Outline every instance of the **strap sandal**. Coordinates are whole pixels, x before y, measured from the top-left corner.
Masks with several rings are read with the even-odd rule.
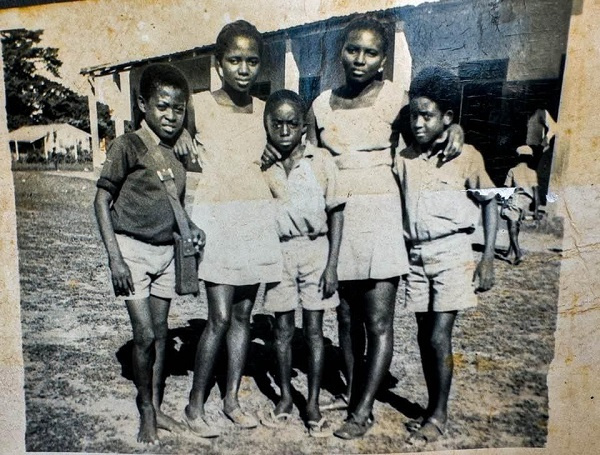
[[[257,427],[259,422],[254,416],[249,413],[242,411],[241,407],[237,407],[231,411],[227,411],[223,410],[223,412],[227,418],[233,422],[237,427],[244,429],[252,429]]]
[[[333,436],[333,428],[328,420],[324,416],[318,421],[308,420],[307,424],[309,435],[316,438],[324,438]]]
[[[324,403],[319,406],[319,410],[322,412],[327,411],[343,410],[348,409],[349,399],[345,394],[340,394],[335,396],[329,401]]]
[[[334,432],[334,436],[347,440],[356,439],[364,436],[367,432],[374,424],[374,419],[370,415],[366,420],[362,422],[358,421],[354,415],[348,416],[348,418],[340,428]]]
[[[271,428],[275,429],[284,427],[288,424],[291,417],[290,413],[283,412],[278,414],[275,414],[274,408],[268,412],[264,412],[260,419],[260,423],[267,428]]]
[[[204,438],[214,438],[220,436],[220,432],[218,428],[209,425],[203,417],[199,417],[195,419],[191,419],[188,415],[187,410],[188,408],[186,407],[183,414],[183,420],[191,432],[197,436]]]
[[[416,447],[423,447],[440,439],[445,434],[446,426],[437,419],[433,417],[429,417],[424,422],[421,427],[410,435],[406,442],[410,445]]]
[[[411,419],[405,423],[405,426],[408,431],[412,433],[413,432],[419,430],[423,424],[425,420],[425,416],[421,416],[414,419]]]

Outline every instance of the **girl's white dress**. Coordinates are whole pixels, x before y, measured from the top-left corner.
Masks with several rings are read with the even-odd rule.
[[[349,109],[331,109],[332,90],[324,92],[313,101],[313,109],[322,145],[330,150],[339,168],[339,187],[342,195],[348,197],[344,213],[344,223],[337,275],[342,280],[386,279],[408,273],[408,261],[403,232],[402,209],[398,183],[392,171],[392,126],[400,110],[407,102],[407,92],[386,80],[374,103],[368,107]],[[403,147],[402,138],[398,147]]]
[[[246,285],[280,280],[282,267],[279,241],[276,229],[274,201],[260,169],[260,160],[266,141],[263,123],[264,102],[253,98],[253,113],[235,113],[218,104],[210,92],[201,92],[193,96],[197,134],[196,138],[203,146],[200,157],[204,171],[199,175],[197,187],[193,190],[193,201],[190,212],[191,219],[206,233],[206,244],[198,272],[199,278],[210,282],[235,285]]]

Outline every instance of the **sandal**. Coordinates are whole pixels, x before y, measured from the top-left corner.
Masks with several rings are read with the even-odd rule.
[[[283,412],[278,414],[275,414],[274,410],[270,410],[267,414],[266,411],[260,418],[260,422],[263,426],[274,429],[284,427],[289,421],[291,417],[290,413]]]
[[[183,418],[184,422],[192,433],[200,437],[205,438],[212,438],[220,436],[220,431],[216,428],[209,425],[203,417],[199,417],[195,419],[189,418],[186,407],[183,414]]]
[[[347,440],[360,438],[366,434],[368,430],[372,427],[374,423],[374,419],[371,417],[367,418],[364,422],[358,422],[354,415],[348,416],[348,418],[340,428],[334,432],[334,436]]]
[[[341,394],[333,397],[330,401],[323,404],[319,405],[319,409],[321,412],[328,411],[340,410],[344,410],[348,408],[349,399],[345,394]]]
[[[307,424],[309,436],[317,438],[322,438],[329,437],[333,436],[333,429],[329,421],[328,422],[324,416],[318,421],[308,420]]]
[[[224,415],[236,425],[240,428],[245,429],[252,429],[257,427],[259,422],[255,417],[250,414],[243,411],[240,406],[228,412],[223,410]]]
[[[422,427],[425,420],[425,416],[421,416],[414,419],[411,419],[405,423],[405,426],[408,431],[412,433],[418,430]]]
[[[429,443],[435,442],[445,434],[445,425],[435,418],[429,417],[424,422],[420,428],[411,434],[407,440],[406,439],[407,444],[418,447],[423,447]]]

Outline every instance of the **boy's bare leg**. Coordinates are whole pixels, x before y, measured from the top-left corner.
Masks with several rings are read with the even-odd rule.
[[[258,289],[258,285],[253,285],[249,286],[237,287],[234,296],[231,313],[231,323],[226,335],[226,339],[228,358],[228,362],[226,392],[223,405],[223,409],[226,414],[229,414],[240,407],[238,400],[238,393],[247,355],[250,339],[250,317]]]
[[[137,390],[136,402],[140,415],[140,426],[137,441],[142,443],[153,444],[158,443],[156,416],[153,400],[153,367],[155,356],[155,338],[153,322],[149,306],[149,298],[134,300],[127,300],[126,304],[132,326],[134,344],[132,354],[132,359],[134,379]]]
[[[176,432],[183,432],[186,426],[160,411],[163,398],[165,383],[165,375],[164,368],[165,364],[166,342],[168,334],[168,315],[170,307],[170,299],[165,299],[154,296],[150,296],[149,306],[153,323],[155,339],[155,358],[153,370],[153,396],[152,400],[156,415],[157,427],[166,430]]]
[[[322,326],[323,318],[323,310],[317,310],[313,311],[307,310],[303,310],[303,325],[304,337],[307,342],[309,350],[308,371],[308,396],[306,409],[308,421],[319,422],[322,417],[319,408],[319,396],[324,360],[324,351],[323,330]]]
[[[292,351],[291,347],[293,336],[295,329],[295,311],[277,312],[275,316],[276,323],[275,328],[275,343],[278,365],[279,383],[281,394],[280,400],[273,412],[276,416],[285,413],[291,413],[293,406],[293,402],[291,390]]]
[[[515,255],[515,262],[521,261],[522,257],[522,252],[519,245],[518,239],[520,228],[520,222],[516,221],[508,220],[507,222],[509,233],[509,243],[510,241],[509,253],[512,249]],[[507,252],[507,258],[510,256]]]
[[[208,387],[212,378],[215,363],[220,347],[229,327],[231,318],[231,308],[235,290],[234,286],[221,284],[207,283],[208,319],[207,324],[199,340],[196,353],[193,383],[188,405],[185,411],[188,419],[193,420],[204,416],[204,405]]]
[[[452,331],[457,312],[452,310],[451,312],[439,312],[417,313],[418,339],[424,373],[427,385],[429,398],[425,418],[433,417],[444,426],[447,420],[447,407],[453,374]]]
[[[352,413],[357,421],[365,422],[370,418],[376,393],[385,375],[389,369],[393,353],[393,324],[398,278],[394,279],[373,281],[366,290],[364,296],[364,318],[367,336],[367,357],[364,376],[364,387],[358,398],[357,404]],[[354,383],[358,380],[355,376]]]

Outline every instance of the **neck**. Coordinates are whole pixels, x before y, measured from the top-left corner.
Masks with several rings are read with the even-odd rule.
[[[241,92],[234,89],[230,86],[224,83],[221,90],[229,97],[233,104],[239,107],[244,107],[252,103],[252,96],[247,92]]]
[[[352,98],[357,98],[364,95],[374,88],[378,83],[377,79],[372,79],[372,80],[362,83],[346,81],[346,85],[344,87],[344,92],[347,97]]]
[[[285,162],[286,163],[290,163],[302,156],[304,150],[304,146],[300,143],[299,142],[294,148],[289,151],[285,152],[286,151],[278,151],[281,155],[281,161]]]

